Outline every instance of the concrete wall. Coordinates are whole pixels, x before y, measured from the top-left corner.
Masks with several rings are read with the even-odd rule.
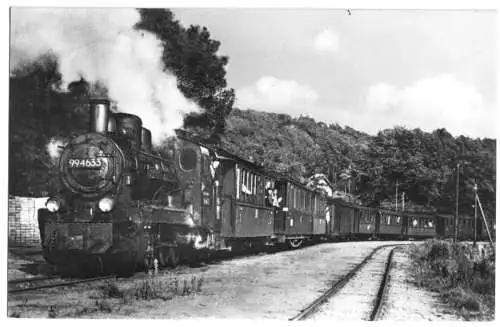
[[[40,236],[38,226],[38,209],[44,207],[47,200],[46,198],[9,197],[8,204],[8,245],[25,247],[40,246]]]

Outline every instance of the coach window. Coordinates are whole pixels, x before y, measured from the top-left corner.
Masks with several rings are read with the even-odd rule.
[[[257,176],[255,173],[251,173],[251,186],[252,202],[255,204],[257,204],[257,196],[256,198],[257,192]]]
[[[257,204],[262,205],[260,206],[264,205],[264,199],[263,195],[265,194],[263,188],[264,184],[263,181],[263,177],[260,175],[256,175],[256,190],[255,195],[256,193]]]
[[[300,198],[299,197],[299,190],[294,185],[293,189],[294,197],[294,208],[299,209]]]
[[[255,174],[253,174],[253,183],[252,192],[255,196],[257,193],[257,175]]]
[[[302,210],[303,208],[303,191],[300,189],[298,189],[298,204],[297,204],[299,209]]]
[[[275,187],[275,182],[267,178],[265,180],[265,202],[267,206],[272,207],[273,205],[273,190]]]
[[[235,169],[236,185],[236,199],[240,200],[240,184],[241,182],[240,169],[238,165],[235,165]]]
[[[299,209],[301,209],[301,190],[297,187],[295,187],[296,193],[296,207]]]
[[[241,174],[241,186],[242,200],[251,203],[256,203],[257,201],[257,196],[256,198],[257,190],[257,175],[245,169],[242,169]]]
[[[243,199],[247,198],[245,196],[247,192],[246,187],[246,171],[247,170],[243,169],[241,171],[241,187],[242,199]]]

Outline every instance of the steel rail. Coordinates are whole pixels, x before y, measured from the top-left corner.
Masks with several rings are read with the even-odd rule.
[[[49,276],[37,277],[27,278],[13,279],[8,281],[9,286],[10,285],[15,284],[30,283],[40,281],[49,280],[54,279],[62,277],[60,276],[52,275],[54,276]]]
[[[353,278],[355,274],[365,266],[379,250],[388,247],[395,247],[400,246],[405,244],[389,244],[376,247],[362,262],[357,265],[350,271],[345,275],[340,278],[335,284],[319,297],[307,306],[301,310],[298,314],[288,320],[292,321],[305,320],[310,316],[315,313],[318,308],[330,298],[334,295]]]
[[[386,263],[385,269],[380,285],[375,302],[374,308],[371,313],[369,319],[370,321],[374,321],[379,319],[388,288],[388,286],[390,279],[390,272],[392,265],[393,256],[395,251],[399,248],[397,246],[391,250]]]
[[[27,292],[35,290],[43,289],[60,287],[69,286],[85,283],[116,278],[118,277],[115,275],[109,275],[107,276],[102,276],[91,278],[75,280],[58,283],[39,285],[30,287],[22,288],[18,288],[10,290],[8,290],[8,293],[11,294]]]

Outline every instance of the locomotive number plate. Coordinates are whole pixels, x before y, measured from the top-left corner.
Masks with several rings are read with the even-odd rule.
[[[101,158],[70,158],[67,163],[70,168],[76,168],[95,169],[99,169],[102,167],[103,163],[103,159]]]

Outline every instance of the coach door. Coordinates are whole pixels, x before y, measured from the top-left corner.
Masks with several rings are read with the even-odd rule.
[[[266,201],[266,203],[274,208],[274,234],[284,234],[286,227],[286,219],[288,211],[287,196],[287,184],[283,182],[274,182],[274,188],[276,191],[277,199],[273,202]]]
[[[202,155],[201,191],[202,195],[201,199],[202,203],[201,202],[203,224],[213,227],[217,233],[220,232],[221,226],[221,222],[220,215],[221,205],[219,181],[216,178],[214,169],[211,165],[212,161],[207,155]]]
[[[402,220],[402,236],[405,238],[409,237],[408,236],[408,227],[411,222],[410,223],[410,218],[406,215],[405,214],[401,214],[400,216]]]

